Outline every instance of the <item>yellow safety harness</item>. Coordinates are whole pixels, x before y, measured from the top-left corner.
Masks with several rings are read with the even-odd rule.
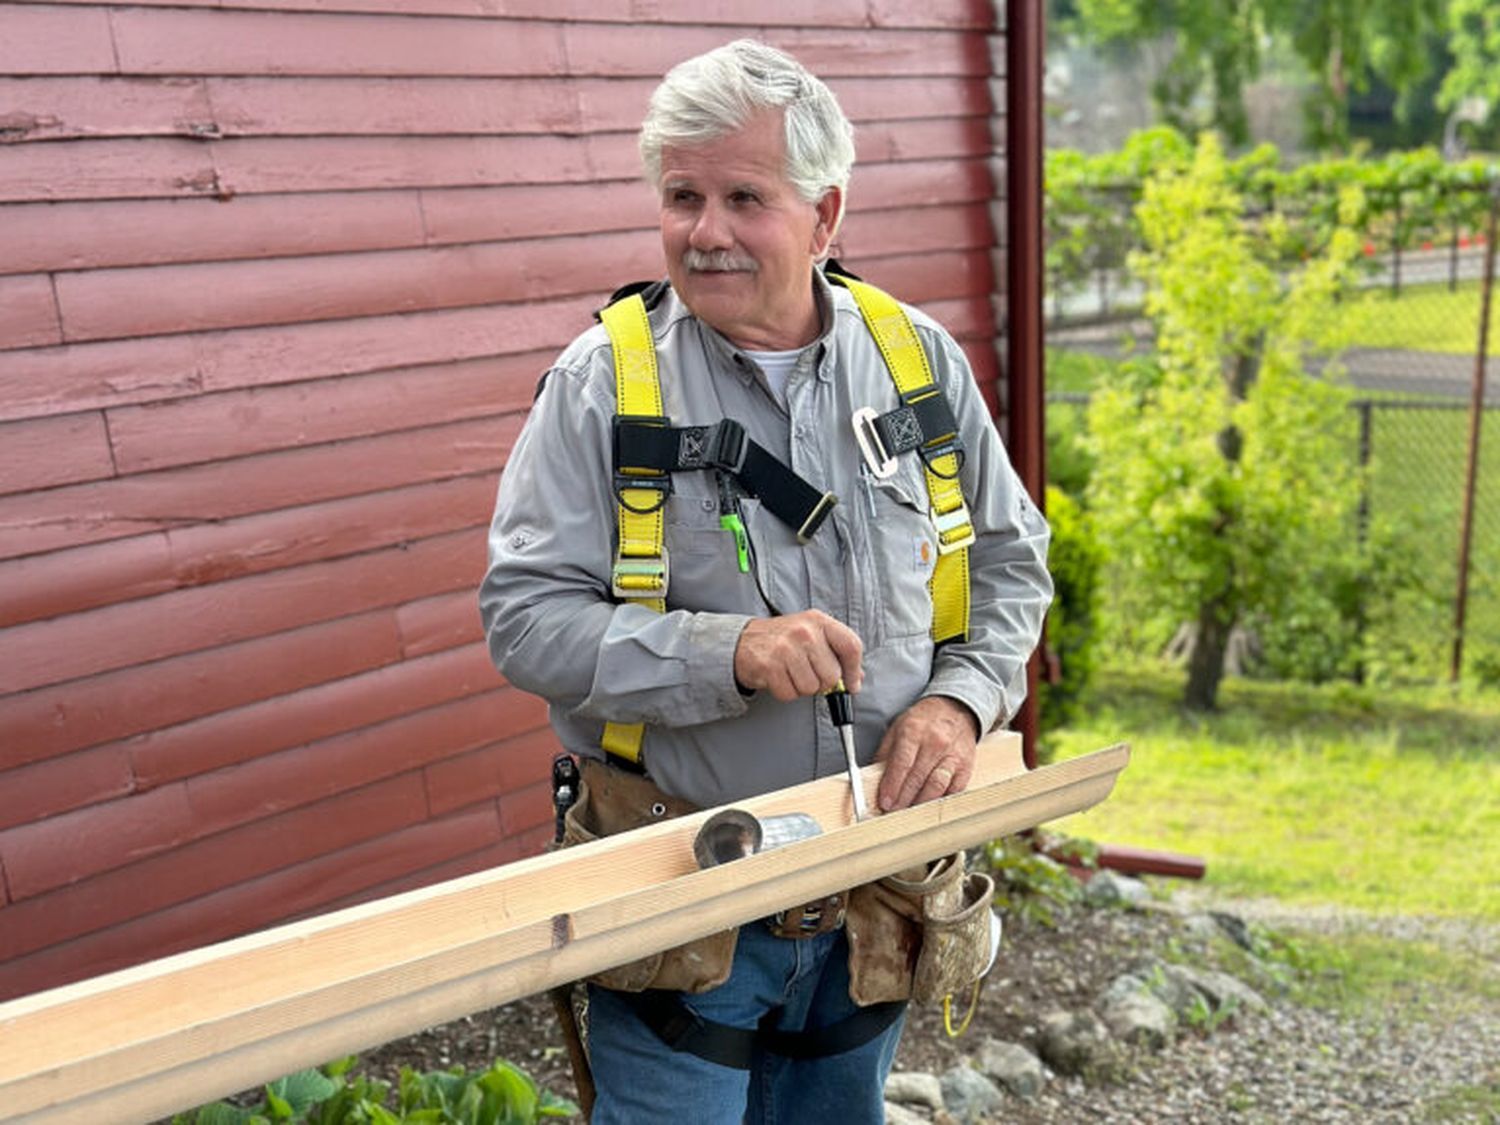
[[[968,636],[970,591],[967,548],[976,537],[958,479],[964,453],[952,411],[933,379],[927,356],[905,310],[888,294],[839,270],[836,263],[828,263],[827,279],[849,290],[879,348],[903,405],[883,416],[864,409],[855,416],[856,435],[870,471],[881,477],[895,471],[895,455],[915,450],[923,461],[932,522],[938,535],[938,555],[929,585],[933,609],[931,634],[936,644]],[[613,348],[617,403],[614,463],[618,545],[611,576],[614,596],[664,613],[671,568],[664,538],[664,507],[672,482],[664,461],[621,455],[622,424],[626,424],[637,448],[656,431],[663,437],[683,434],[715,448],[714,459],[675,463],[679,469],[723,465],[727,455],[738,468],[761,449],[746,441],[736,422],[676,432],[664,416],[656,353],[645,300],[638,289],[615,300],[599,314]],[[608,722],[600,746],[616,760],[639,769],[645,725]],[[836,500],[829,494],[820,497],[799,495],[791,522],[802,541],[811,535]],[[792,489],[808,487],[793,476]]]

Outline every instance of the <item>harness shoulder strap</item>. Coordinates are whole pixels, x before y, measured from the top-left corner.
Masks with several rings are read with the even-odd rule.
[[[917,435],[894,445],[896,451],[915,449],[922,458],[933,523],[937,531],[939,553],[929,585],[933,606],[932,638],[937,643],[968,636],[970,591],[967,547],[976,538],[959,479],[963,446],[957,441],[956,421],[932,376],[926,353],[910,320],[900,303],[877,287],[841,273],[828,272],[829,280],[846,288],[854,298],[869,331],[875,339],[904,406],[893,414],[901,425],[886,425],[883,434],[903,432]],[[893,418],[889,415],[875,422],[884,424]]]
[[[668,562],[664,541],[664,505],[670,490],[670,476],[625,467],[616,487],[618,546],[611,582],[616,595],[660,613],[665,611]],[[610,304],[598,314],[611,340],[616,384],[617,415],[665,425],[654,341],[646,306],[638,291]],[[600,741],[607,754],[638,768],[645,725],[608,722]]]

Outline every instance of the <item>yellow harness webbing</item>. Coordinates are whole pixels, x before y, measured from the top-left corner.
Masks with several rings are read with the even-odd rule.
[[[614,592],[657,612],[665,612],[665,592],[667,584],[667,559],[664,541],[664,496],[660,489],[651,487],[625,488],[619,490],[617,517],[619,544],[613,575]],[[616,384],[617,414],[658,417],[663,414],[654,340],[645,304],[637,294],[611,304],[599,314],[612,343]],[[600,742],[604,751],[635,763],[639,761],[645,725],[607,722]],[[624,467],[621,471],[629,476],[634,471]]]
[[[938,535],[938,554],[928,586],[933,606],[931,634],[935,643],[968,636],[970,593],[967,545],[975,536],[958,478],[960,466],[959,454],[949,451],[923,459],[932,518]],[[664,613],[669,561],[664,543],[664,491],[643,481],[642,486],[620,488],[617,509],[619,544],[613,575],[614,592],[632,602]],[[613,346],[618,415],[657,418],[663,413],[654,339],[644,301],[637,293],[613,303],[599,314]],[[834,279],[849,290],[881,352],[899,394],[910,404],[941,393],[933,381],[926,354],[906,313],[895,299],[869,284],[841,276]],[[639,763],[645,725],[607,722],[600,743],[607,753]],[[624,467],[622,474],[651,477],[651,472]],[[954,435],[936,435],[939,442]]]
[[[968,636],[970,595],[967,543],[972,542],[974,532],[958,479],[960,464],[958,455],[951,451],[924,459],[924,471],[933,521],[938,533],[939,551],[929,585],[933,608],[931,635],[936,643]],[[913,403],[941,392],[934,383],[926,355],[908,316],[896,300],[873,285],[839,275],[835,280],[850,291],[886,362],[889,373],[903,399]],[[935,435],[937,441],[954,435]]]

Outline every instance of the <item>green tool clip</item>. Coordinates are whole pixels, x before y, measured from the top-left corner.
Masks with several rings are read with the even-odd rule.
[[[736,512],[731,512],[720,514],[719,523],[721,528],[732,533],[734,537],[739,571],[743,573],[748,573],[750,568],[747,533],[740,515]]]

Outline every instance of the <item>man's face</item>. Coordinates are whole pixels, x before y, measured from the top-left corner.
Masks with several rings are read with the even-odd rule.
[[[666,146],[662,151],[661,228],[669,276],[674,288],[693,313],[740,347],[756,350],[790,350],[812,341],[820,329],[811,287],[811,269],[828,245],[841,201],[840,191],[832,188],[817,205],[805,202],[784,175],[785,154],[782,113],[778,111],[757,114],[740,130],[704,144],[688,147]]]

